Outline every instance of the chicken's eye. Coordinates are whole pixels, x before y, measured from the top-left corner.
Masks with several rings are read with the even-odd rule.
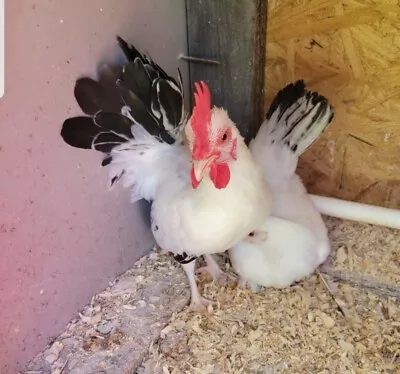
[[[224,129],[219,134],[219,138],[218,142],[222,145],[224,145],[231,140],[232,134],[230,129],[228,128]]]

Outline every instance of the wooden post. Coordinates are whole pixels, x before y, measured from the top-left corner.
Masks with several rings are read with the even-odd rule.
[[[205,63],[189,61],[189,73],[192,91],[194,82],[204,80],[209,86],[212,93],[213,104],[225,108],[232,119],[238,126],[243,136],[248,140],[256,133],[264,117],[264,76],[266,56],[265,46],[266,42],[267,0],[186,0],[188,32],[188,50],[189,56],[217,60],[220,64]]]

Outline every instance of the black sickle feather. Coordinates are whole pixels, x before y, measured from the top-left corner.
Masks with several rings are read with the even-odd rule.
[[[308,92],[306,96],[307,104],[311,101],[312,107],[306,111],[302,111],[301,115],[294,121],[290,121],[290,117],[294,114],[292,113],[286,117],[285,122],[286,126],[290,126],[285,133],[284,138],[288,137],[293,131],[300,122],[310,115],[310,113],[314,110],[316,105],[320,104],[317,111],[309,121],[309,125],[306,127],[305,132],[301,135],[305,136],[308,134],[312,127],[315,123],[328,109],[329,104],[326,98],[319,94],[315,92],[314,93]],[[298,105],[295,110],[299,108]]]
[[[294,130],[299,123],[307,117],[308,117],[310,113],[314,110],[314,107],[311,107],[308,111],[304,111],[295,121],[291,122],[290,123],[286,117],[286,123],[287,127],[289,122],[291,126],[287,129],[285,135],[284,133],[284,138],[288,137]],[[317,112],[312,118],[309,125],[308,125],[306,129],[310,129],[322,112],[323,108],[321,107],[320,107]]]
[[[119,111],[119,110],[123,104],[118,95],[113,95],[110,91],[105,89],[100,83],[90,78],[85,77],[77,80],[75,85],[74,94],[77,102],[83,112],[89,115],[93,115],[100,110],[111,111]]]
[[[119,36],[117,36],[117,41],[120,47],[128,61],[134,61],[138,56],[140,59],[144,59],[137,49],[132,45],[128,45],[128,43],[123,39]]]
[[[103,166],[109,165],[112,161],[111,151],[115,147],[133,139],[132,126],[139,122],[151,135],[162,141],[172,144],[176,141],[164,126],[162,112],[168,118],[168,122],[173,126],[180,126],[183,116],[183,91],[180,73],[178,82],[166,74],[164,70],[147,56],[143,55],[133,46],[128,44],[122,38],[117,37],[118,43],[129,62],[123,69],[112,67],[106,64],[101,67],[99,82],[87,77],[81,78],[76,81],[74,92],[76,100],[84,113],[88,114],[90,117],[79,116],[65,120],[61,130],[61,135],[65,142],[74,147],[86,149],[94,149],[106,154],[102,162]],[[115,183],[123,176],[120,175],[113,179]],[[178,87],[173,87],[174,83]]]
[[[183,85],[183,81],[180,69],[178,67],[178,81],[181,92],[183,93],[184,89]]]
[[[126,105],[130,107],[130,114],[135,121],[140,124],[152,135],[160,138],[169,144],[173,144],[176,140],[162,127],[160,127],[159,121],[158,121],[136,94],[127,87],[125,81],[118,81],[118,86],[120,89]]]
[[[143,103],[146,108],[150,108],[151,102],[151,93],[152,83],[146,70],[141,60],[137,59],[135,61],[127,64],[124,68],[123,74],[121,79],[124,83],[124,86],[136,94]]]
[[[164,70],[150,59],[140,53],[133,45],[129,45],[121,38],[117,35],[117,40],[120,46],[129,62],[125,67],[118,85],[123,88],[122,95],[126,104],[131,107],[131,114],[135,121],[143,124],[147,131],[153,135],[159,137],[169,143],[173,143],[174,139],[166,130],[162,123],[163,118],[162,116],[161,107],[167,116],[168,122],[175,127],[180,126],[184,111],[183,104],[183,90],[180,72],[178,70],[179,78],[179,83],[174,79],[166,74]],[[143,104],[138,104],[140,100]]]
[[[262,126],[266,126],[271,144],[279,143],[288,147],[298,155],[302,154],[325,130],[333,118],[333,110],[328,101],[325,97],[315,92],[308,91],[303,80],[299,80],[289,84],[279,91],[272,102],[269,109],[266,114],[267,122]],[[274,121],[269,121],[274,114]]]
[[[137,58],[134,63],[135,69],[135,73],[134,75],[139,92],[142,100],[147,107],[150,108],[151,102],[151,93],[152,81],[142,61]]]
[[[124,40],[121,37],[117,36],[117,40],[119,45],[122,50],[128,61],[133,61],[138,58],[145,64],[151,65],[154,71],[157,71],[157,76],[168,80],[172,80],[176,85],[177,83],[174,78],[170,77],[159,65],[149,58],[143,55],[131,44],[129,44]]]
[[[78,148],[87,149],[91,149],[94,138],[98,135],[99,131],[99,127],[94,124],[92,118],[88,117],[79,116],[66,119],[62,126],[61,135],[64,141],[71,146]]]
[[[133,135],[131,130],[132,124],[131,120],[125,116],[121,114],[108,112],[97,112],[93,118],[94,123],[98,126],[104,129],[111,131],[115,133],[121,137],[125,138],[125,142],[130,139],[133,139]]]
[[[155,80],[159,77],[159,75],[155,69],[154,67],[147,63],[143,65],[145,69],[147,74],[148,74],[149,78],[152,82]]]
[[[161,78],[157,83],[156,88],[158,99],[159,104],[164,110],[168,119],[169,123],[175,127],[179,125],[181,121],[181,117],[179,116],[183,113],[182,109],[183,105],[183,98],[181,92],[180,92],[167,81]],[[176,116],[178,113],[178,117]]]
[[[157,118],[162,120],[162,114],[160,110],[160,104],[158,96],[157,88],[158,82],[161,78],[157,78],[157,79],[153,81],[152,89],[151,94],[151,101],[152,103],[151,108],[152,112],[156,117]]]
[[[130,108],[130,114],[135,121],[136,122],[142,124],[145,129],[151,134],[156,136],[160,132],[160,128],[155,118],[152,114],[144,104],[142,100],[134,92],[129,89],[124,81],[119,80],[117,83],[120,93],[123,98],[125,105]]]
[[[110,131],[109,127],[114,128],[101,116],[97,119],[101,119],[98,124],[94,123],[92,118],[80,116],[82,117],[72,117],[64,121],[61,132],[62,137],[66,143],[76,148],[89,149],[93,148],[98,151],[106,153],[110,152],[112,148],[127,141],[127,139],[124,134],[120,135],[114,131]],[[129,138],[133,138],[132,132]],[[104,127],[100,126],[101,123]],[[115,116],[119,116],[116,113]]]
[[[98,151],[105,153],[110,153],[113,148],[122,144],[127,140],[111,132],[100,132],[93,140],[93,148]]]
[[[282,116],[285,110],[296,102],[300,97],[304,96],[306,90],[305,85],[303,80],[299,80],[294,83],[288,85],[278,92],[270,106],[269,110],[266,114],[266,119],[270,119],[271,115],[278,109],[276,108],[281,107],[280,112]],[[280,119],[278,117],[278,122]]]

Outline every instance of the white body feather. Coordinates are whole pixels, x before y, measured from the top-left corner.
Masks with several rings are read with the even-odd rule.
[[[152,230],[157,243],[163,248],[172,252],[198,255],[222,252],[246,237],[253,229],[265,221],[271,210],[270,194],[258,166],[254,162],[250,152],[242,142],[237,145],[237,160],[230,165],[231,178],[227,188],[217,190],[207,176],[196,189],[192,189],[190,177],[191,156],[186,146],[177,144],[171,145],[159,142],[139,125],[132,128],[135,139],[116,148],[112,151],[113,160],[109,167],[111,176],[118,175],[124,169],[123,182],[126,187],[130,187],[133,201],[144,198],[152,201]]]
[[[258,229],[267,232],[267,239],[262,242],[255,243],[245,240],[232,247],[229,252],[232,263],[242,280],[253,286],[278,287],[285,287],[313,272],[319,265],[325,261],[330,251],[330,246],[327,230],[320,214],[316,209],[298,175],[295,174],[299,155],[315,140],[331,120],[332,114],[330,107],[312,126],[309,134],[303,140],[304,130],[310,123],[310,119],[315,119],[312,111],[293,132],[292,138],[298,147],[296,152],[291,151],[289,147],[270,140],[283,138],[279,131],[285,131],[284,126],[279,125],[279,121],[288,121],[284,116],[278,121],[277,110],[269,120],[263,123],[256,137],[250,145],[255,161],[261,166],[264,176],[272,191],[273,197],[273,206],[271,215]],[[287,113],[294,113],[289,107]],[[304,99],[302,105],[307,106]]]
[[[327,253],[329,253],[329,246],[324,243],[319,241],[314,232],[310,229],[302,225],[286,220],[274,217],[269,217],[259,229],[267,232],[267,238],[265,242],[255,244],[247,241],[243,241],[236,245],[230,252],[231,259],[234,267],[241,277],[252,285],[281,288],[289,286],[294,282],[313,272],[316,267],[325,259]]]

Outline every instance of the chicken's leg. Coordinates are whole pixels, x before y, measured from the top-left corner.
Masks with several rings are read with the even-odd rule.
[[[192,262],[182,264],[184,270],[188,278],[189,284],[190,286],[191,296],[189,308],[190,311],[200,312],[205,311],[207,307],[211,302],[201,296],[199,291],[197,285],[195,274],[195,261],[190,261]]]
[[[206,272],[210,274],[215,280],[220,280],[221,277],[223,273],[218,264],[211,254],[205,254],[204,257],[206,261],[207,265],[198,269],[197,268],[197,272],[202,273]]]

